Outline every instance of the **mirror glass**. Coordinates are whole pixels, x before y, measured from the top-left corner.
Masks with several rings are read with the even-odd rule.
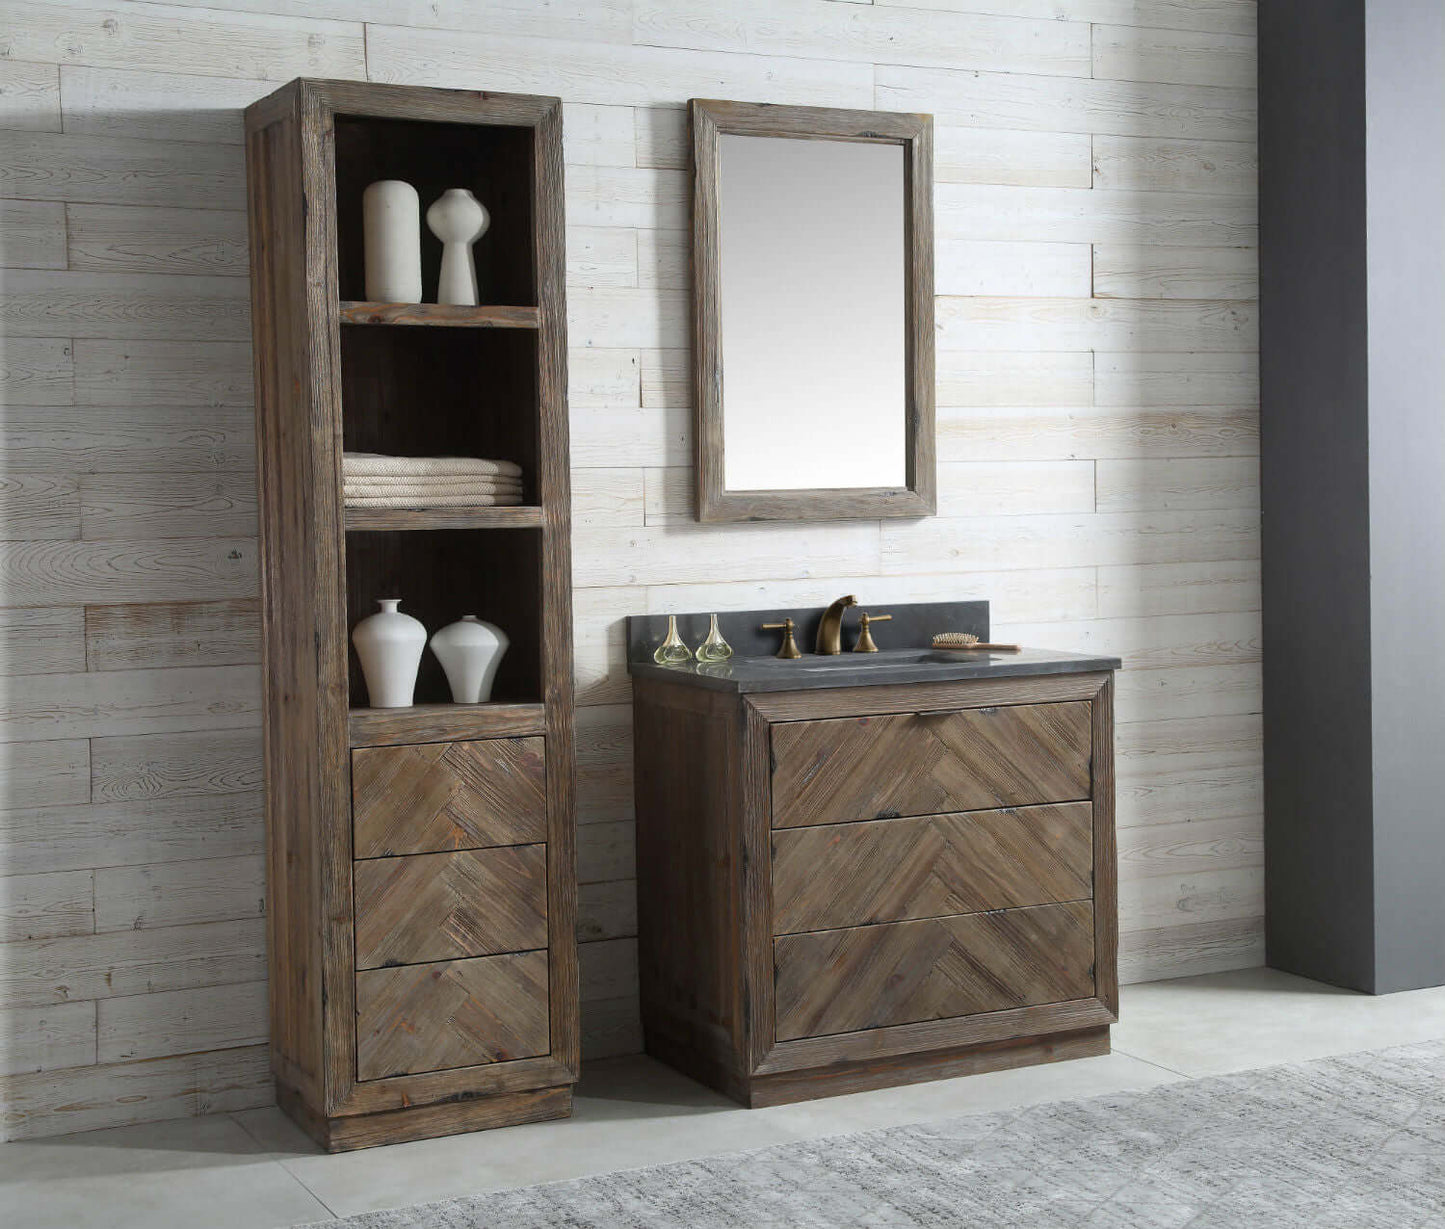
[[[718,266],[724,489],[737,491],[903,487],[907,479],[906,151],[897,143],[721,134],[718,139]]]

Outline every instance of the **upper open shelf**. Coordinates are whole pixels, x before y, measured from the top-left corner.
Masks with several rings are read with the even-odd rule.
[[[429,303],[383,303],[360,301],[343,301],[340,305],[340,320],[342,324],[428,326],[439,327],[535,329],[539,327],[539,312],[537,307],[497,305],[464,306]]]

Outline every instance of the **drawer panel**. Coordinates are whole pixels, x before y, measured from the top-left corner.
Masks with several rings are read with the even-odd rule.
[[[779,723],[771,726],[773,826],[786,827],[1085,800],[1091,793],[1090,702],[1069,702]]]
[[[540,737],[514,738],[354,749],[352,755],[354,854],[357,859],[545,841],[546,820],[544,739]]]
[[[785,936],[774,940],[776,1037],[779,1041],[860,1031],[880,1027],[1087,998],[1093,996],[1093,903],[1083,901],[985,913]]]
[[[772,841],[773,928],[776,935],[1086,899],[1092,896],[1092,804],[1088,802],[775,830]]]
[[[431,964],[363,971],[357,974],[357,1069],[359,1081],[539,1056],[549,1052],[548,984],[547,952],[540,951]]]
[[[356,965],[361,970],[391,964],[415,964],[547,947],[547,917],[546,846],[532,845],[397,857],[357,862],[354,866]]]

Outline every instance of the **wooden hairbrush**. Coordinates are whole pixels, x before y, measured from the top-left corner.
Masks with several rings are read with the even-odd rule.
[[[971,633],[948,632],[938,634],[933,637],[932,646],[935,650],[961,651],[966,650],[983,650],[1005,652],[1021,652],[1021,647],[1016,644],[993,643],[980,641],[978,636]]]

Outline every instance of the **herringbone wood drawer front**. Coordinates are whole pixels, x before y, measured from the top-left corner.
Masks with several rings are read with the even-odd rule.
[[[351,752],[355,858],[366,858],[545,841],[545,793],[544,738],[528,737],[357,749]]]
[[[773,928],[776,935],[1086,899],[1092,897],[1092,804],[1067,804],[774,830],[773,837]]]
[[[1081,901],[969,915],[785,936],[775,940],[776,1000],[776,1038],[780,1041],[1087,998],[1095,993],[1092,971],[1094,931],[1092,902]]]
[[[432,964],[370,970],[357,973],[357,1068],[360,1081],[544,1055],[549,1049],[547,952],[538,951]]]
[[[356,964],[360,969],[538,949],[547,947],[546,846],[528,845],[379,859],[355,863]]]
[[[1085,800],[1091,792],[1090,703],[1079,701],[778,723],[772,727],[772,813],[775,828]]]

